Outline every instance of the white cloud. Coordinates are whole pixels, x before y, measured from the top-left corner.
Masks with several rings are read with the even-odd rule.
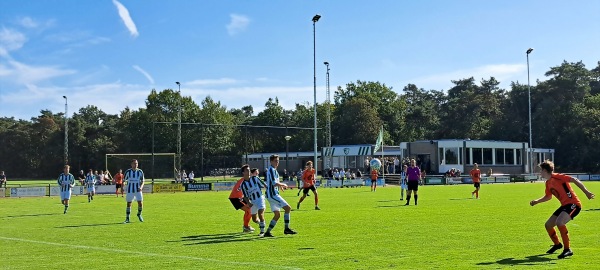
[[[24,34],[13,29],[3,27],[0,31],[0,56],[8,56],[8,52],[20,49],[23,46],[27,39]]]
[[[131,17],[127,8],[117,0],[113,0],[113,4],[117,7],[119,15],[121,18],[126,27],[129,31],[131,35],[131,36],[135,37],[139,36],[139,34],[137,30],[137,28]]]
[[[235,84],[241,82],[239,81],[234,79],[228,78],[222,78],[218,79],[211,79],[195,80],[183,83],[183,85],[188,86],[203,86],[216,85],[220,85]]]
[[[18,20],[18,24],[26,28],[35,28],[39,26],[39,23],[34,20],[30,17],[23,17]]]
[[[50,79],[56,77],[68,75],[77,73],[75,70],[67,69],[63,69],[59,67],[53,66],[32,66],[21,63],[13,60],[9,60],[7,66],[0,66],[0,79],[10,81],[14,83],[23,85],[34,84],[38,82]]]
[[[418,86],[418,87],[427,89],[446,90],[453,86],[452,80],[458,80],[473,77],[478,82],[483,79],[489,79],[490,77],[494,77],[503,84],[501,85],[507,88],[510,81],[515,80],[525,72],[526,68],[526,64],[498,64],[494,65],[487,65],[478,67],[431,75],[411,79],[407,81],[412,83]]]
[[[154,84],[154,80],[150,74],[143,69],[137,65],[133,65],[133,68],[143,74],[148,80],[151,84]]]
[[[233,36],[245,30],[247,30],[246,29],[250,22],[250,20],[247,16],[235,14],[230,14],[231,19],[230,23],[226,26],[228,32],[230,36]]]

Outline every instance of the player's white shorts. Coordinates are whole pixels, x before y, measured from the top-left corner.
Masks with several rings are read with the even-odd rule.
[[[404,182],[400,184],[401,188],[402,189],[407,190],[408,188],[408,186],[406,182]]]
[[[280,195],[276,195],[276,196],[269,198],[268,199],[270,206],[272,212],[278,211],[282,208],[289,205]]]
[[[126,197],[126,201],[128,202],[132,202],[135,198],[135,200],[141,202],[143,201],[143,197],[142,192],[137,192],[133,193],[127,193]]]
[[[68,191],[62,191],[60,192],[61,200],[70,199],[71,197],[71,192],[72,194],[71,190],[66,190]]]
[[[95,187],[91,187],[90,189],[88,186],[87,191],[89,193],[95,193]]]
[[[265,209],[266,207],[265,200],[264,196],[259,197],[261,198],[255,200],[250,203],[252,203],[251,212],[252,215],[257,214],[259,209]]]

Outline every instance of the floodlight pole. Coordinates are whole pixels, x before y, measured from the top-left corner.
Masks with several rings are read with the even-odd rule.
[[[331,139],[332,135],[331,130],[331,109],[330,88],[330,82],[329,78],[330,74],[329,73],[330,69],[329,66],[329,62],[325,61],[324,63],[326,66],[326,94],[327,116],[327,125],[326,129],[327,134],[326,139],[327,140],[326,145],[330,149],[332,144]],[[330,168],[331,166],[332,161],[331,160],[331,156],[325,157],[324,155],[323,160],[327,160],[327,164]],[[325,164],[323,167],[324,171],[325,169]]]
[[[530,175],[533,175],[534,170],[533,167],[533,155],[532,134],[532,118],[531,97],[530,77],[529,66],[529,54],[535,49],[531,48],[530,48],[526,51],[527,63],[528,87],[528,104],[529,126],[529,163]]]
[[[291,138],[291,136],[287,135],[284,137],[286,141],[286,170],[289,176],[289,167],[288,169],[289,161],[289,141]],[[287,133],[287,128],[286,130],[286,135]]]
[[[316,23],[321,17],[318,13],[312,18],[313,26],[313,63],[314,85],[314,166],[316,174],[318,175],[318,170],[317,147],[317,110],[316,87]]]
[[[175,82],[178,86],[178,128],[177,145],[178,165],[177,164],[178,170],[178,176],[183,183],[184,176],[182,174],[181,162],[182,158],[181,145],[181,115],[182,108],[181,99],[182,99],[180,89],[180,82]]]
[[[63,97],[65,100],[65,118],[64,137],[64,165],[67,165],[68,163],[68,100],[67,96],[63,96]]]

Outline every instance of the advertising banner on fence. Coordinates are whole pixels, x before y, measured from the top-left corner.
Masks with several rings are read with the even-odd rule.
[[[115,194],[116,189],[116,185],[98,185],[100,186],[96,186],[95,191],[96,194]],[[84,189],[84,193],[88,194],[87,193],[87,189]],[[125,190],[126,192],[126,189]]]
[[[426,184],[434,184],[432,185],[439,184],[443,184],[443,178],[439,177],[426,177],[426,181],[425,179]]]
[[[11,191],[10,196],[13,197],[31,197],[42,196],[46,196],[46,187],[29,187],[27,188],[11,188]]]
[[[499,177],[495,177],[495,182],[498,183],[510,183],[510,177],[508,176],[497,176]]]
[[[590,180],[593,181],[599,181],[600,179],[600,175],[590,175]]]
[[[446,184],[459,184],[463,183],[462,180],[462,178],[458,177],[446,177]]]
[[[4,197],[7,195],[5,194],[6,192],[5,188],[0,188],[0,197]]]
[[[49,192],[44,195],[55,196],[60,196],[60,187],[58,186],[51,186],[48,191]],[[85,190],[84,186],[76,186],[72,188],[72,192],[71,195],[78,195],[85,194]]]
[[[495,177],[481,177],[481,183],[495,183]]]
[[[211,190],[212,184],[213,183],[189,183],[185,185],[185,191],[207,191]],[[232,188],[231,186],[230,190]]]
[[[223,191],[231,191],[236,182],[214,182],[216,183],[212,183],[212,189],[210,190]]]
[[[157,193],[162,192],[179,192],[184,191],[184,187],[183,184],[179,183],[178,184],[164,183],[157,183],[153,184],[153,192]]]

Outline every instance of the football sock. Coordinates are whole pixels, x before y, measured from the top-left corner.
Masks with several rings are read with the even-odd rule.
[[[414,196],[415,204],[417,204],[418,199],[418,195],[415,194]]]
[[[409,204],[411,197],[410,195],[407,195],[406,199],[407,197],[407,201],[406,204]]]
[[[269,232],[276,226],[277,222],[276,220],[271,220],[269,226],[267,230],[267,234]]]
[[[475,192],[476,198],[479,198],[479,191],[477,191]]]
[[[246,210],[244,214],[243,220],[244,222],[244,226],[247,227],[249,226],[249,223],[251,219],[251,215],[250,210]]]
[[[298,204],[302,203],[305,197],[303,197],[305,196],[301,197],[298,203],[300,203]]]
[[[570,241],[568,231],[566,225],[562,225],[564,226],[558,226],[563,242],[564,249],[569,249],[570,247]]]
[[[401,188],[401,198],[404,198],[404,189]]]
[[[287,229],[289,228],[290,218],[290,213],[285,213],[284,216],[284,220],[285,228]]]
[[[318,197],[315,193],[315,206],[318,206]]]
[[[131,208],[132,207],[127,207],[126,210],[126,218],[129,219],[130,218]]]
[[[560,244],[558,237],[554,228],[554,227],[550,228],[551,229],[546,228],[546,229],[554,245]]]
[[[65,212],[68,210],[69,206],[68,204],[65,204],[64,209]]]
[[[138,216],[141,215],[142,211],[142,207],[138,207],[138,211],[137,214]]]
[[[259,223],[260,232],[263,233],[264,233],[265,229],[265,223],[266,222],[262,221],[260,222]]]

